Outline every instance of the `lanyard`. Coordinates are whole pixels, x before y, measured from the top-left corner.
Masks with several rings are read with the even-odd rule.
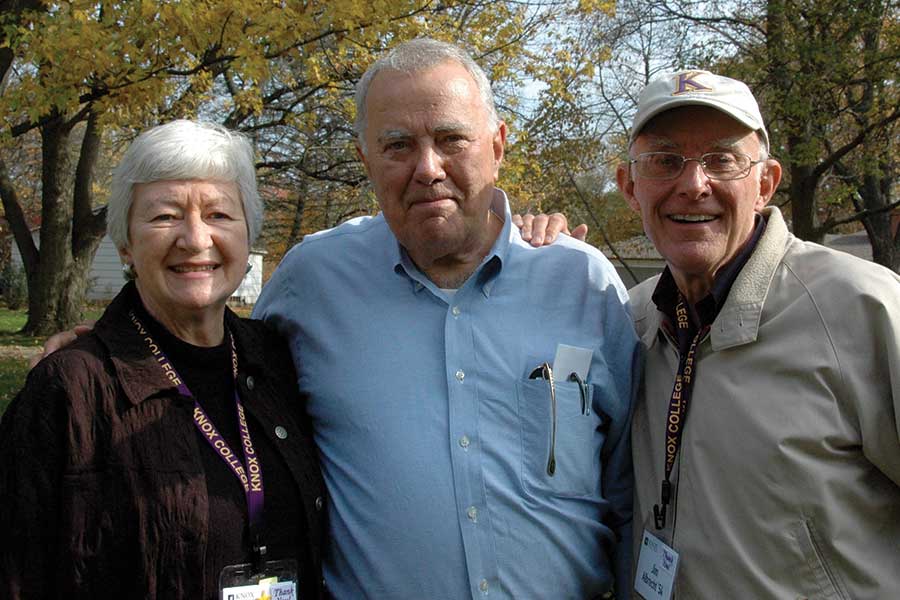
[[[239,459],[213,424],[195,397],[178,374],[171,362],[155,342],[132,310],[129,315],[132,322],[169,380],[176,385],[180,394],[194,400],[193,420],[196,427],[215,452],[228,466],[239,480],[244,491],[247,504],[250,530],[253,546],[254,560],[258,562],[266,552],[266,547],[261,544],[264,498],[261,468],[249,431],[243,405],[237,392],[237,380],[238,364],[235,343],[232,334],[228,333],[231,348],[232,370],[234,381],[234,397],[244,462]]]
[[[671,476],[677,454],[680,447],[689,404],[696,375],[696,366],[694,358],[697,346],[709,331],[709,325],[704,326],[690,339],[691,328],[685,298],[679,293],[679,301],[676,307],[676,331],[679,348],[679,364],[668,408],[665,426],[665,453],[664,476],[661,486],[661,503],[654,506],[653,510],[656,529],[660,530],[665,527],[667,507],[671,500],[672,493]]]

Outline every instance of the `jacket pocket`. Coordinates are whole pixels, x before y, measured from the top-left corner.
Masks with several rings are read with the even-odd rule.
[[[807,580],[802,591],[809,594],[811,598],[831,600],[850,600],[850,596],[842,580],[829,559],[821,538],[818,534],[811,519],[804,519],[795,525],[793,533],[808,568]]]
[[[576,382],[555,382],[555,414],[548,381],[539,378],[517,382],[517,395],[522,447],[522,479],[524,488],[530,493],[549,493],[556,496],[573,497],[600,495],[600,454],[604,439],[601,427],[605,418],[591,407],[589,411],[583,410],[582,387]],[[589,384],[583,387],[586,393],[584,401],[590,408],[593,396],[593,386]]]

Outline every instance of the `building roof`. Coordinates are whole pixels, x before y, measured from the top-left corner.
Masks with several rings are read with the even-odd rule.
[[[870,242],[865,231],[861,231],[849,234],[825,234],[824,245],[833,249],[843,251],[866,260],[872,261],[872,250]],[[663,260],[661,256],[656,250],[651,241],[644,234],[613,243],[616,249],[625,260]],[[615,255],[608,246],[604,246],[601,251],[610,259],[614,259]]]
[[[632,259],[651,260],[662,260],[662,256],[657,251],[653,244],[646,235],[642,234],[631,238],[612,243],[618,253],[626,260]],[[615,258],[615,255],[607,245],[602,248],[604,255],[611,259]]]
[[[825,235],[824,244],[832,249],[839,250],[870,261],[872,260],[872,248],[866,232],[863,230],[855,233],[838,235],[828,234]]]

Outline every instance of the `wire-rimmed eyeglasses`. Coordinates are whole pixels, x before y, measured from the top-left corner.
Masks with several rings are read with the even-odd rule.
[[[748,176],[752,167],[766,159],[753,160],[749,155],[733,152],[710,152],[697,157],[686,157],[677,153],[665,152],[644,152],[629,160],[630,164],[635,165],[637,175],[646,179],[662,180],[673,179],[679,177],[688,161],[695,161],[699,163],[708,177],[717,180],[734,180],[744,178]]]

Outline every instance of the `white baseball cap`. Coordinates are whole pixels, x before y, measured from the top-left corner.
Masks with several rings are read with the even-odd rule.
[[[665,111],[682,106],[695,105],[712,107],[725,113],[751,129],[760,133],[768,150],[769,138],[757,102],[747,85],[740,81],[701,70],[685,70],[672,73],[664,73],[654,77],[641,93],[629,138],[629,147],[633,142],[637,135],[650,119]]]

